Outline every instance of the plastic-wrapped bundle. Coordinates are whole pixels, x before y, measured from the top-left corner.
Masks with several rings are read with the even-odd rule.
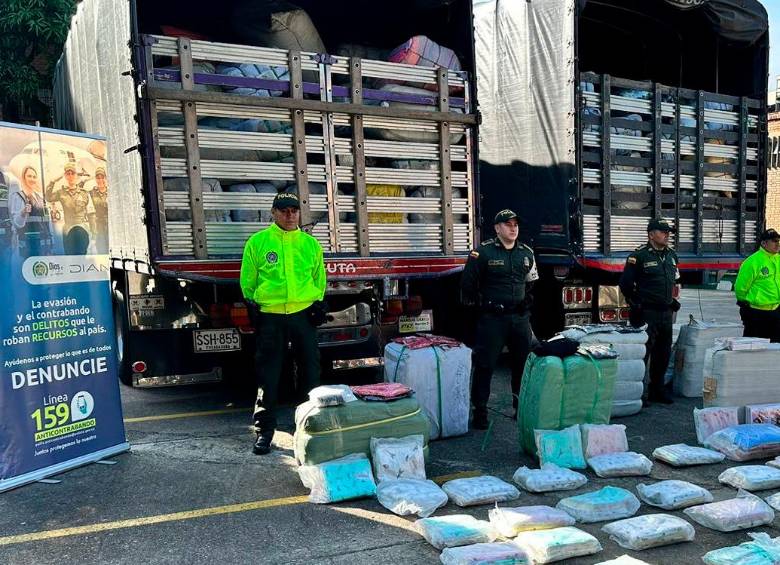
[[[716,339],[733,336],[741,336],[743,332],[742,324],[735,323],[707,322],[691,319],[688,325],[682,325],[675,347],[675,364],[674,393],[689,397],[702,397],[704,361],[706,350],[714,345]]]
[[[653,463],[647,457],[642,454],[631,452],[625,452],[621,453],[610,453],[594,457],[588,459],[588,464],[595,473],[600,477],[604,478],[647,475],[651,472]]]
[[[310,489],[309,501],[315,503],[329,503],[372,496],[376,493],[376,486],[372,475],[370,462],[364,454],[353,454],[345,457],[317,465],[305,465],[298,468],[299,475],[305,487]]]
[[[234,209],[230,211],[231,218],[235,222],[253,222],[270,223],[272,219],[269,204],[268,209],[255,209],[251,210],[243,209]],[[275,195],[277,191],[276,187],[270,183],[241,183],[228,186],[224,189],[228,192],[251,193],[255,193]]]
[[[626,426],[618,424],[614,425],[606,424],[582,424],[580,427],[585,458],[589,459],[593,457],[610,453],[628,452],[628,443],[625,431]]]
[[[706,504],[687,508],[683,512],[700,525],[722,532],[729,532],[769,524],[774,520],[774,511],[764,500],[748,492],[740,490],[736,498]]]
[[[736,461],[744,461],[754,459],[772,457],[780,454],[780,427],[770,424],[742,424],[723,429],[711,435],[707,440],[710,447],[724,453],[727,458]]]
[[[393,50],[387,59],[391,62],[426,67],[443,67],[455,71],[460,71],[461,67],[460,62],[454,52],[450,49],[442,46],[422,34],[411,38]]]
[[[597,563],[596,565],[650,565],[649,563],[634,558],[627,555],[623,555],[619,557],[611,560]]]
[[[610,538],[623,548],[638,551],[683,542],[692,541],[695,536],[695,530],[689,523],[682,519],[668,514],[650,514],[631,518],[611,523],[602,527],[602,531],[608,534]]]
[[[767,533],[752,533],[747,534],[753,539],[738,546],[726,547],[706,553],[702,558],[703,562],[707,565],[775,565],[780,562],[780,538],[771,538]]]
[[[526,552],[532,563],[537,564],[549,563],[597,553],[602,550],[602,546],[595,537],[575,527],[564,527],[548,530],[541,530],[521,533],[515,538],[514,543]]]
[[[536,493],[577,489],[587,483],[587,478],[583,475],[574,471],[549,463],[541,466],[541,469],[530,469],[524,466],[517,469],[513,476],[513,480],[525,490]]]
[[[644,390],[644,386],[643,382],[639,381],[628,382],[624,381],[616,381],[614,391],[613,400],[613,404],[617,402],[627,402],[641,400]]]
[[[691,446],[684,444],[674,444],[656,448],[652,454],[654,458],[676,467],[720,463],[725,459],[725,455],[719,452],[701,447]]]
[[[395,480],[386,480],[378,484],[376,491],[377,498],[380,504],[392,512],[400,516],[415,514],[422,518],[426,518],[448,502],[448,498],[445,492],[432,481],[415,479],[399,479]]]
[[[586,462],[582,450],[582,442],[578,424],[559,431],[549,430],[534,430],[538,456],[542,466],[549,463],[562,467],[572,469],[586,469]]]
[[[705,352],[703,394],[704,406],[737,406],[780,401],[780,388],[777,376],[777,368],[780,363],[780,344],[772,343],[766,350],[746,350],[732,351],[724,349],[723,345],[718,344]]]
[[[440,550],[450,547],[466,546],[471,544],[492,542],[498,537],[490,522],[479,520],[470,515],[448,515],[450,516],[433,517],[420,519],[415,522],[415,529],[434,547]]]
[[[445,565],[486,565],[490,564],[503,565],[523,565],[528,563],[525,552],[512,542],[503,542],[499,543],[483,543],[460,547],[446,548],[441,553],[440,560]]]
[[[345,403],[358,400],[355,396],[348,385],[323,385],[313,388],[308,394],[309,400],[317,404],[318,407],[336,406],[345,404]]]
[[[739,467],[732,467],[720,474],[718,478],[719,482],[726,484],[735,488],[751,491],[771,489],[780,487],[780,470],[766,465],[748,465]]]
[[[630,491],[617,487],[607,486],[597,491],[562,499],[555,507],[566,512],[575,518],[578,522],[589,523],[616,520],[632,516],[639,510],[640,502]]]
[[[636,414],[641,411],[643,406],[641,398],[640,399],[627,401],[617,401],[613,402],[611,413],[611,417],[615,418],[629,416]]]
[[[257,2],[253,0],[242,0],[236,3],[230,18],[230,26],[239,41],[234,41],[264,47],[320,53],[326,53],[326,48],[317,30],[308,14],[303,10],[285,2]]]
[[[437,112],[439,107],[435,105],[436,94],[424,89],[411,86],[406,86],[394,84],[386,84],[379,90],[395,95],[401,95],[421,98],[420,103],[408,102],[403,102],[392,100],[382,101],[380,106],[403,110]],[[387,128],[379,129],[367,128],[366,131],[386,140],[425,143],[436,143],[439,139],[439,132],[413,130],[406,126],[391,129]],[[464,135],[460,133],[450,133],[450,144],[458,144]],[[462,108],[452,107],[450,111],[462,114]]]
[[[175,192],[190,192],[190,186],[189,178],[183,177],[176,177],[163,179],[164,190]],[[189,209],[166,209],[165,213],[166,217],[166,221],[191,221],[191,213]],[[228,210],[206,210],[204,213],[206,222],[230,222],[231,218]],[[220,183],[217,179],[207,178],[201,178],[201,186],[203,192],[221,193],[223,191]]]
[[[775,510],[780,510],[780,493],[776,493],[776,494],[770,496],[765,499],[768,504]]]
[[[526,531],[540,530],[575,525],[575,519],[565,512],[561,510],[547,506],[529,506],[510,508],[501,508],[497,507],[489,510],[489,518],[490,522],[502,536],[509,538],[515,536],[521,532]]]
[[[418,434],[399,438],[371,438],[370,443],[371,456],[377,483],[381,483],[386,480],[407,479],[426,479],[424,452],[424,437]]]
[[[703,488],[688,482],[679,480],[666,480],[651,485],[639,484],[636,488],[640,499],[647,504],[667,510],[674,510],[708,503],[714,501],[711,493]]]
[[[636,359],[628,360],[622,359],[618,359],[617,366],[617,371],[616,382],[642,382],[645,375],[645,365],[644,360]]]
[[[646,347],[644,344],[624,343],[620,343],[612,345],[617,353],[620,360],[644,360],[646,352]]]
[[[780,404],[776,403],[772,403],[770,404],[765,404],[749,405],[745,406],[745,423],[761,423],[780,424]]]
[[[597,343],[624,344],[644,344],[648,341],[648,336],[645,330],[611,324],[589,324],[581,326],[570,326],[560,333],[564,336],[582,343]]]
[[[698,443],[706,446],[708,438],[714,433],[726,428],[740,424],[739,423],[738,407],[713,407],[701,409],[694,408],[693,414]]]
[[[442,488],[454,503],[462,507],[513,500],[518,498],[520,494],[516,487],[493,476],[475,477],[451,480],[443,484]]]

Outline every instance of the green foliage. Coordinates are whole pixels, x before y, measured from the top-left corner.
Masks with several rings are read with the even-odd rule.
[[[75,10],[76,0],[0,0],[0,103],[9,107],[17,107],[21,103],[29,103],[33,101],[39,88],[51,85],[53,69],[68,33],[71,17]]]

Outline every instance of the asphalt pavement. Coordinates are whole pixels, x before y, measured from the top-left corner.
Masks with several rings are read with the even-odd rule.
[[[260,458],[251,454],[252,383],[243,387],[209,386],[156,389],[122,389],[123,409],[131,452],[112,458],[113,465],[94,464],[59,475],[59,484],[31,484],[0,495],[0,564],[79,564],[192,563],[259,563],[396,564],[438,563],[438,552],[413,531],[414,518],[394,516],[372,499],[318,506],[306,501],[307,490],[300,484],[292,451],[292,407],[285,410],[272,454]],[[520,465],[536,466],[532,460],[519,452],[515,424],[509,417],[508,372],[502,368],[494,382],[492,434],[473,431],[464,436],[431,442],[427,476],[440,479],[489,473],[508,481]],[[692,412],[701,399],[678,399],[673,406],[651,405],[636,416],[613,421],[626,425],[630,448],[649,457],[656,446],[675,443],[696,444]],[[593,564],[626,554],[651,564],[696,563],[709,550],[748,541],[747,531],[724,534],[694,524],[697,538],[693,542],[640,552],[625,551],[600,531],[601,524],[578,526],[598,537],[605,549],[597,555],[567,561],[575,565]],[[718,500],[735,496],[735,490],[719,484],[716,477],[733,463],[678,469],[656,462],[650,477],[601,480],[588,470],[589,483],[576,491],[539,495],[526,493],[506,506],[554,504],[561,498],[594,490],[609,484],[634,490],[637,484],[672,478],[687,480],[709,489]],[[690,314],[707,319],[739,320],[731,292],[685,290],[677,323],[684,323]],[[462,509],[450,503],[436,514],[465,513],[487,520],[489,505]],[[775,525],[754,529],[778,536]],[[638,514],[655,512],[644,504]]]

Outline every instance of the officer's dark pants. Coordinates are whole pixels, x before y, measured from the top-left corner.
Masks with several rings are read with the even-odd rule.
[[[491,379],[499,357],[505,345],[508,346],[511,372],[511,388],[513,396],[513,406],[517,408],[521,380],[531,341],[531,332],[528,314],[496,314],[486,313],[478,320],[474,357],[475,366],[472,385],[472,402],[477,413],[486,411],[490,395]]]
[[[664,394],[664,387],[665,374],[670,361],[672,342],[673,313],[670,309],[662,310],[655,310],[643,309],[644,320],[648,325],[647,331],[648,339],[646,346],[647,350],[645,358],[649,380],[648,392],[650,396],[658,396]]]
[[[769,311],[756,309],[745,306],[740,308],[740,314],[744,327],[743,337],[750,337],[768,338],[773,342],[780,342],[780,309]]]
[[[308,391],[319,385],[320,375],[320,360],[315,327],[309,321],[307,313],[305,311],[292,314],[279,314],[259,313],[256,324],[256,354],[255,363],[258,393],[253,417],[255,432],[270,432],[276,429],[277,424],[276,415],[279,383],[288,342],[292,344],[292,348],[298,371],[299,388]]]

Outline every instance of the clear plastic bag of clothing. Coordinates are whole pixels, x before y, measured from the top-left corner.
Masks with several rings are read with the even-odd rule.
[[[718,478],[719,482],[726,484],[735,488],[753,491],[771,489],[780,487],[780,470],[766,465],[746,465],[739,467],[733,467],[726,470],[720,474]]]
[[[769,524],[774,520],[774,511],[764,500],[744,490],[740,490],[736,498],[729,499],[688,508],[682,511],[692,519],[701,525],[722,532],[729,532]]]
[[[518,498],[520,494],[516,487],[494,476],[480,476],[471,478],[457,479],[443,483],[442,488],[454,503],[462,507],[513,500]]]
[[[550,463],[569,469],[585,469],[587,465],[582,450],[582,440],[578,425],[574,425],[559,431],[555,430],[534,430],[535,441],[538,455],[541,466]]]
[[[370,438],[370,448],[374,471],[378,483],[388,480],[404,479],[426,479],[424,452],[424,437],[418,434],[399,438]]]
[[[409,479],[399,479],[395,480],[386,480],[378,484],[376,491],[377,498],[380,504],[395,514],[402,516],[415,514],[422,518],[430,516],[439,508],[447,504],[448,500],[447,494],[434,482],[429,480]]]
[[[734,461],[745,461],[754,459],[774,457],[780,453],[780,427],[773,424],[743,424],[726,428],[716,432],[707,438],[708,446],[721,452],[728,458]]]
[[[602,527],[602,531],[608,534],[612,540],[625,549],[637,551],[678,543],[692,541],[695,536],[695,531],[692,525],[680,518],[667,514],[650,514],[613,522]]]
[[[777,565],[780,561],[780,537],[772,539],[767,533],[752,533],[747,533],[753,540],[736,546],[726,547],[708,552],[701,558],[706,565]]]
[[[676,467],[680,467],[698,465],[720,463],[725,459],[725,455],[717,451],[701,447],[691,446],[684,444],[673,444],[656,448],[652,454],[654,458]]]
[[[304,486],[310,489],[309,502],[322,504],[372,496],[376,493],[376,486],[372,473],[370,460],[363,454],[353,454],[338,459],[316,465],[306,465],[299,467],[298,472]]]
[[[535,564],[542,564],[555,562],[582,556],[594,554],[602,550],[602,546],[594,536],[575,527],[564,527],[548,530],[543,530],[520,533],[513,542],[526,552],[531,562]]]
[[[450,516],[432,517],[420,519],[415,522],[415,529],[434,547],[440,550],[451,547],[465,546],[478,543],[491,543],[499,536],[489,522],[475,519],[472,515],[448,515]]]
[[[316,387],[308,393],[309,400],[313,401],[319,407],[325,407],[342,405],[348,402],[356,401],[357,399],[348,385],[324,385]]]
[[[607,486],[600,490],[562,499],[555,507],[564,511],[574,517],[578,522],[589,523],[617,520],[633,516],[638,510],[641,502],[630,492],[619,487]]]
[[[639,560],[627,555],[623,555],[614,559],[597,563],[596,565],[651,565],[647,562]]]
[[[495,507],[489,511],[489,521],[501,535],[508,538],[513,537],[521,532],[555,528],[575,525],[575,519],[563,511],[549,506],[538,505],[540,506],[528,506],[509,508],[503,508]]]
[[[502,565],[524,565],[528,563],[525,552],[515,544],[511,542],[501,542],[499,543],[480,543],[467,546],[444,549],[440,556],[441,563],[445,565],[487,565],[491,564]]]
[[[584,453],[586,459],[606,454],[612,453],[627,452],[629,448],[625,430],[625,425],[617,424],[581,424],[580,428]]]
[[[588,464],[591,468],[599,477],[606,478],[649,475],[652,469],[652,461],[642,454],[631,452],[625,452],[623,453],[611,453],[598,456],[588,459]]]
[[[517,469],[513,476],[513,481],[527,491],[537,493],[577,489],[587,483],[587,476],[569,469],[563,468],[551,463],[543,464],[541,469],[531,469],[524,466]]]
[[[648,485],[640,484],[636,487],[640,499],[647,504],[667,510],[675,510],[697,505],[705,504],[714,501],[711,493],[705,489],[689,482],[678,480],[667,480]]]
[[[708,447],[707,439],[713,434],[723,429],[739,424],[739,407],[710,407],[702,409],[694,408],[693,414],[698,443]]]

